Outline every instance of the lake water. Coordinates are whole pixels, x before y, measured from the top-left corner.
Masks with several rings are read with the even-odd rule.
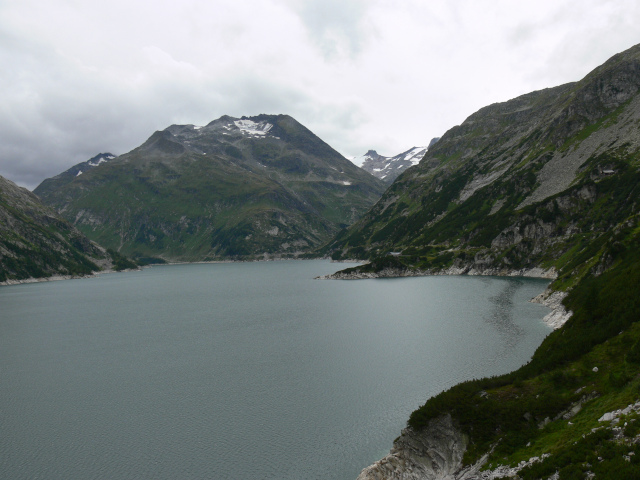
[[[433,277],[343,281],[314,280],[315,276],[331,273],[345,266],[324,261],[284,261],[280,262],[159,266],[136,272],[107,274],[96,278],[0,287],[0,477],[10,479],[322,479],[355,480],[361,469],[387,454],[410,414],[430,396],[461,381],[511,371],[527,361],[550,329],[540,322],[549,309],[527,302],[549,283],[543,280],[487,277]]]

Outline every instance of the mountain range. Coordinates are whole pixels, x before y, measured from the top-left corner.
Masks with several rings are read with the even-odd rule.
[[[2,279],[91,272],[119,251],[142,262],[328,256],[336,260],[357,259],[368,263],[336,273],[333,278],[347,279],[432,274],[538,275],[554,280],[538,301],[551,303],[566,313],[526,366],[507,375],[465,382],[432,398],[414,412],[389,455],[362,472],[360,480],[387,478],[428,479],[498,478],[505,475],[520,478],[640,478],[640,372],[640,44],[613,57],[579,81],[534,92],[480,109],[425,150],[417,147],[390,159],[369,151],[364,165],[384,181],[355,166],[290,116],[222,117],[205,126],[173,125],[155,133],[139,147],[123,155],[102,154],[45,181],[34,191],[53,209],[42,206],[34,195],[0,178],[0,256]],[[403,168],[391,186],[384,182],[399,169]]]
[[[199,260],[295,257],[309,252],[331,239],[337,232],[359,218],[382,194],[385,184],[349,161],[290,116],[284,115],[262,115],[254,117],[235,118],[224,116],[202,127],[191,125],[174,125],[155,133],[143,144],[126,154],[115,157],[105,153],[43,182],[33,191],[90,238],[123,254],[145,261],[192,261]]]

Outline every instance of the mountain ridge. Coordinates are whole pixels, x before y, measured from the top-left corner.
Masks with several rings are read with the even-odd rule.
[[[341,228],[351,223],[378,199],[385,185],[350,162],[289,115],[261,115],[253,117],[220,117],[204,126],[172,125],[154,133],[138,147],[64,183],[50,178],[33,190],[88,236],[101,244],[136,258],[161,258],[168,261],[193,261],[227,259],[248,259],[301,256],[325,242]]]
[[[429,151],[419,165],[402,173],[372,209],[323,250],[335,259],[348,258],[371,259],[391,251],[402,252],[401,259],[409,266],[424,269],[455,267],[516,269],[537,266],[551,268],[571,247],[571,241],[582,235],[596,236],[609,230],[623,219],[622,212],[633,213],[633,204],[627,201],[625,210],[608,217],[600,210],[608,210],[604,197],[617,188],[634,189],[631,179],[640,151],[640,137],[637,126],[640,119],[638,52],[636,47],[611,65],[617,68],[628,64],[631,74],[597,68],[603,77],[595,77],[593,72],[585,79],[596,78],[606,99],[615,98],[607,109],[585,106],[593,96],[593,85],[585,80],[531,93],[506,102],[485,107],[472,115],[461,125],[450,129]],[[610,96],[610,78],[616,79],[616,95]],[[589,212],[583,221],[574,217],[578,211]],[[631,85],[621,84],[619,78],[630,78]],[[587,204],[598,205],[603,209],[587,210]]]
[[[640,76],[640,44],[607,60],[579,81],[527,94],[512,100],[484,107],[444,134],[418,165],[403,172],[371,210],[322,249],[336,260],[347,258],[369,260],[367,264],[338,272],[334,278],[369,278],[429,273],[500,274],[538,269],[556,276],[544,296],[548,298],[552,291],[570,317],[543,341],[528,364],[510,374],[462,383],[431,398],[414,412],[388,456],[363,470],[358,480],[389,478],[466,480],[511,477],[526,480],[545,478],[639,478],[640,470],[635,451],[640,438],[640,328],[637,315],[640,284]]]

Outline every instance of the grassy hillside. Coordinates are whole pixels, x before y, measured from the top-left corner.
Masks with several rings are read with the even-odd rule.
[[[116,253],[111,254],[92,242],[58,215],[50,208],[43,205],[35,195],[0,176],[0,282],[50,277],[54,275],[85,275],[106,268],[131,268],[137,266]]]
[[[187,261],[230,258],[247,259],[268,256],[300,256],[325,242],[342,228],[352,223],[378,199],[384,189],[383,183],[354,165],[292,118],[285,115],[262,115],[257,117],[238,119],[222,117],[206,126],[174,125],[152,135],[144,144],[130,152],[74,176],[62,174],[43,183],[34,191],[90,238],[107,247],[136,258],[157,258]]]

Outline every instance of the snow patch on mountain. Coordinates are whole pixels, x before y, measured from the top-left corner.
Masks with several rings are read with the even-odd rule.
[[[367,162],[375,161],[376,160],[380,157],[375,150],[370,150],[365,154],[360,156],[356,156],[351,159],[354,164],[358,165],[362,165],[364,169],[364,164]]]
[[[233,122],[236,127],[244,133],[254,136],[265,136],[271,129],[273,125],[267,122],[255,122],[246,118],[241,120],[237,120]]]
[[[404,157],[404,161],[410,161],[413,165],[417,165],[424,156],[428,148],[429,147],[415,147],[407,152]]]
[[[117,157],[110,153],[100,153],[89,160],[75,166],[68,170],[68,172],[73,173],[77,176],[81,175],[83,172],[107,162]]]
[[[87,166],[88,165],[92,167],[95,167],[112,159],[115,158],[113,155],[107,155],[105,156],[100,158],[96,161],[92,161],[96,159],[95,158],[87,162]]]

